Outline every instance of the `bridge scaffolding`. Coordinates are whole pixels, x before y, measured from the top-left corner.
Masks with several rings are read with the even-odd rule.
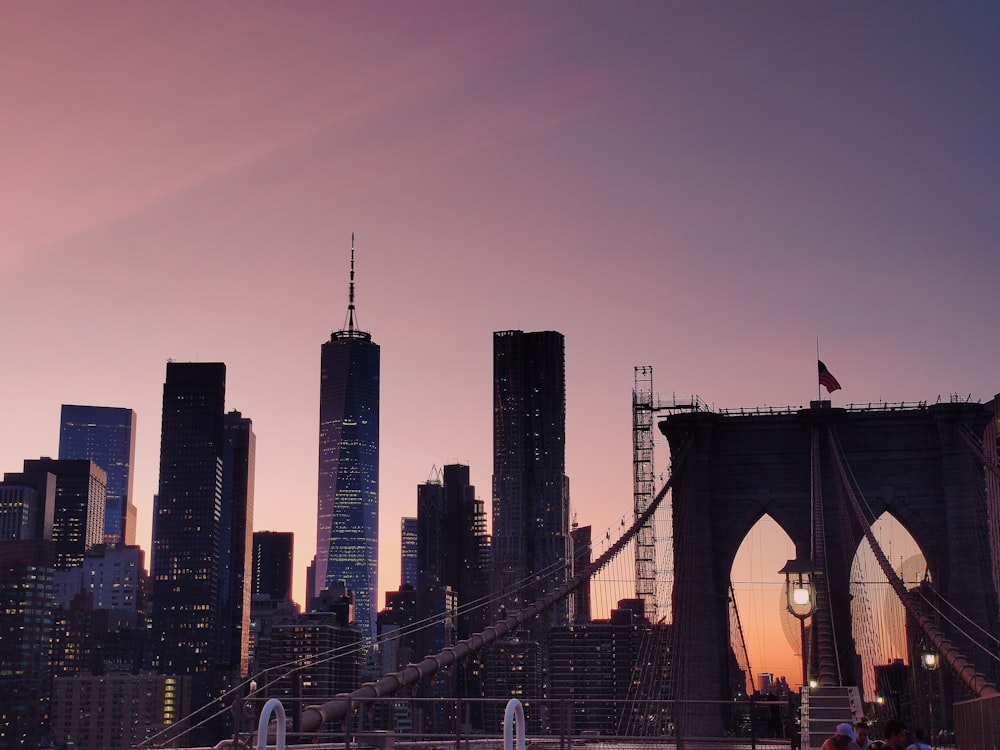
[[[634,516],[637,520],[647,511],[654,497],[655,483],[653,448],[653,414],[656,408],[655,399],[652,388],[652,366],[635,366],[634,371],[634,384],[632,404],[633,430],[634,506]],[[652,516],[639,529],[635,544],[635,564],[636,596],[644,602],[645,615],[652,622],[658,621],[658,603],[656,591],[656,538]],[[669,598],[664,608],[669,616]],[[669,503],[666,503],[668,518],[669,524]],[[669,565],[669,545],[667,551]]]

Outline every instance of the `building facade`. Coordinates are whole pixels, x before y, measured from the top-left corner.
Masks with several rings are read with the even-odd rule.
[[[569,481],[565,474],[565,370],[563,334],[554,331],[530,332],[511,330],[494,333],[494,439],[492,564],[494,572],[494,589],[503,595],[508,611],[515,611],[568,579],[572,566],[569,520]],[[567,623],[566,605],[551,608],[548,623],[558,626]]]
[[[252,575],[252,554],[255,460],[255,437],[251,420],[242,416],[239,411],[231,411],[224,416],[222,495],[222,511],[220,527],[220,556],[219,637],[222,665],[227,670],[245,677],[249,667],[249,641]]]
[[[52,735],[57,748],[72,740],[77,750],[126,750],[155,735],[162,742],[184,727],[179,722],[191,712],[190,693],[191,678],[159,675],[114,674],[110,675],[88,675],[58,676],[53,680],[52,697]]]
[[[253,551],[252,560],[252,589],[251,594],[253,600],[292,601],[294,538],[293,532],[257,531],[252,534]]]
[[[355,327],[354,302],[354,263],[352,246],[350,297],[347,327],[334,332],[321,348],[317,541],[313,588],[316,595],[342,581],[355,595],[357,623],[367,644],[373,643],[376,633],[378,534],[379,412],[380,349],[369,333]]]
[[[52,586],[55,559],[54,546],[50,540],[32,540],[0,542],[0,599],[3,603],[3,614],[0,618],[0,747],[45,747],[50,735],[50,701],[51,669],[49,659],[53,628]]]
[[[52,540],[55,508],[56,476],[46,471],[39,472],[5,472],[0,488],[0,529],[0,540],[31,539],[41,539]]]
[[[125,408],[73,405],[63,405],[61,411],[59,459],[91,459],[107,474],[106,504],[104,518],[104,542],[109,545],[120,544],[135,545],[137,511],[133,499],[133,475],[136,429],[136,415],[133,410]]]
[[[220,521],[222,514],[222,490],[226,367],[221,363],[168,363],[163,394],[159,488],[154,503],[151,567],[152,587],[152,648],[161,674],[192,675],[193,704],[200,706],[212,697],[212,681],[220,656],[218,645],[220,566]]]
[[[66,570],[82,566],[85,553],[103,542],[107,476],[103,469],[89,459],[78,459],[60,460],[43,457],[24,461],[24,473],[32,476],[47,473],[56,476],[54,509],[52,528],[52,539],[55,544],[57,570]]]
[[[402,517],[401,522],[401,584],[406,584],[415,589],[417,584],[418,564],[418,523],[417,518],[409,517]]]

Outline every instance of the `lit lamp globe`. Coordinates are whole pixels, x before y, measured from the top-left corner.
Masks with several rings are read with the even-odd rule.
[[[811,561],[807,559],[798,558],[788,561],[779,572],[785,576],[786,600],[786,605],[789,612],[798,619],[804,620],[811,616],[815,609],[815,588],[813,579],[814,569]]]
[[[931,670],[937,669],[939,665],[939,658],[937,653],[926,651],[921,654],[921,663],[924,669]]]

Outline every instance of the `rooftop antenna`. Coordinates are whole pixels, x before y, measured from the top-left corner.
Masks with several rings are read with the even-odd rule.
[[[355,272],[354,266],[355,260],[355,249],[354,242],[356,233],[352,232],[351,245],[351,256],[350,271],[349,294],[348,319],[348,331],[353,333],[355,326],[355,319],[354,290],[355,286],[354,282]]]

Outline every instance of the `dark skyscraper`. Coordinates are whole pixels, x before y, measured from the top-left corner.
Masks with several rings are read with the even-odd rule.
[[[251,420],[243,417],[239,411],[231,411],[224,416],[222,507],[220,530],[220,643],[223,669],[245,676],[248,670],[251,584],[252,574],[251,568],[254,500],[255,438]]]
[[[494,387],[493,566],[496,590],[512,591],[518,582],[534,576],[536,583],[506,598],[509,612],[535,599],[544,590],[550,590],[567,578],[571,563],[569,516],[569,484],[565,472],[565,374],[563,334],[552,331],[526,333],[512,330],[494,333]],[[552,609],[551,624],[564,624],[567,615],[565,606]]]
[[[58,571],[82,566],[85,552],[103,542],[106,498],[106,473],[89,459],[71,460],[59,460],[48,458],[24,460],[24,474],[37,476],[47,473],[55,476],[55,497],[52,527],[52,540],[55,544],[55,566]]]
[[[475,487],[470,484],[469,465],[453,464],[443,468],[443,481],[430,481],[418,486],[417,553],[418,567],[418,606],[423,607],[423,600],[428,592],[436,588],[450,587],[457,596],[459,605],[463,609],[483,594],[488,584],[486,577],[486,520],[483,502],[475,497]],[[463,614],[457,625],[459,638],[465,638],[487,623],[480,610]],[[421,616],[431,616],[431,612],[424,609]]]
[[[366,642],[373,642],[376,632],[378,532],[379,406],[380,349],[369,333],[356,329],[354,302],[354,254],[352,237],[351,272],[347,328],[333,332],[321,351],[321,390],[320,394],[317,553],[314,569],[316,593],[342,580],[355,595],[357,623]]]
[[[257,600],[266,600],[276,602],[292,600],[293,562],[294,534],[290,532],[261,531],[253,533],[253,556],[252,599]]]
[[[107,490],[103,540],[107,544],[135,544],[136,510],[133,500],[133,483],[132,468],[134,464],[136,425],[136,415],[132,409],[94,406],[62,405],[59,453],[59,459],[90,459],[107,473]]]
[[[163,394],[159,486],[154,505],[151,570],[153,599],[152,620],[152,647],[162,674],[192,674],[193,704],[200,706],[210,697],[210,676],[219,659],[218,633],[219,615],[220,526],[223,482],[225,365],[221,363],[168,363]]]

